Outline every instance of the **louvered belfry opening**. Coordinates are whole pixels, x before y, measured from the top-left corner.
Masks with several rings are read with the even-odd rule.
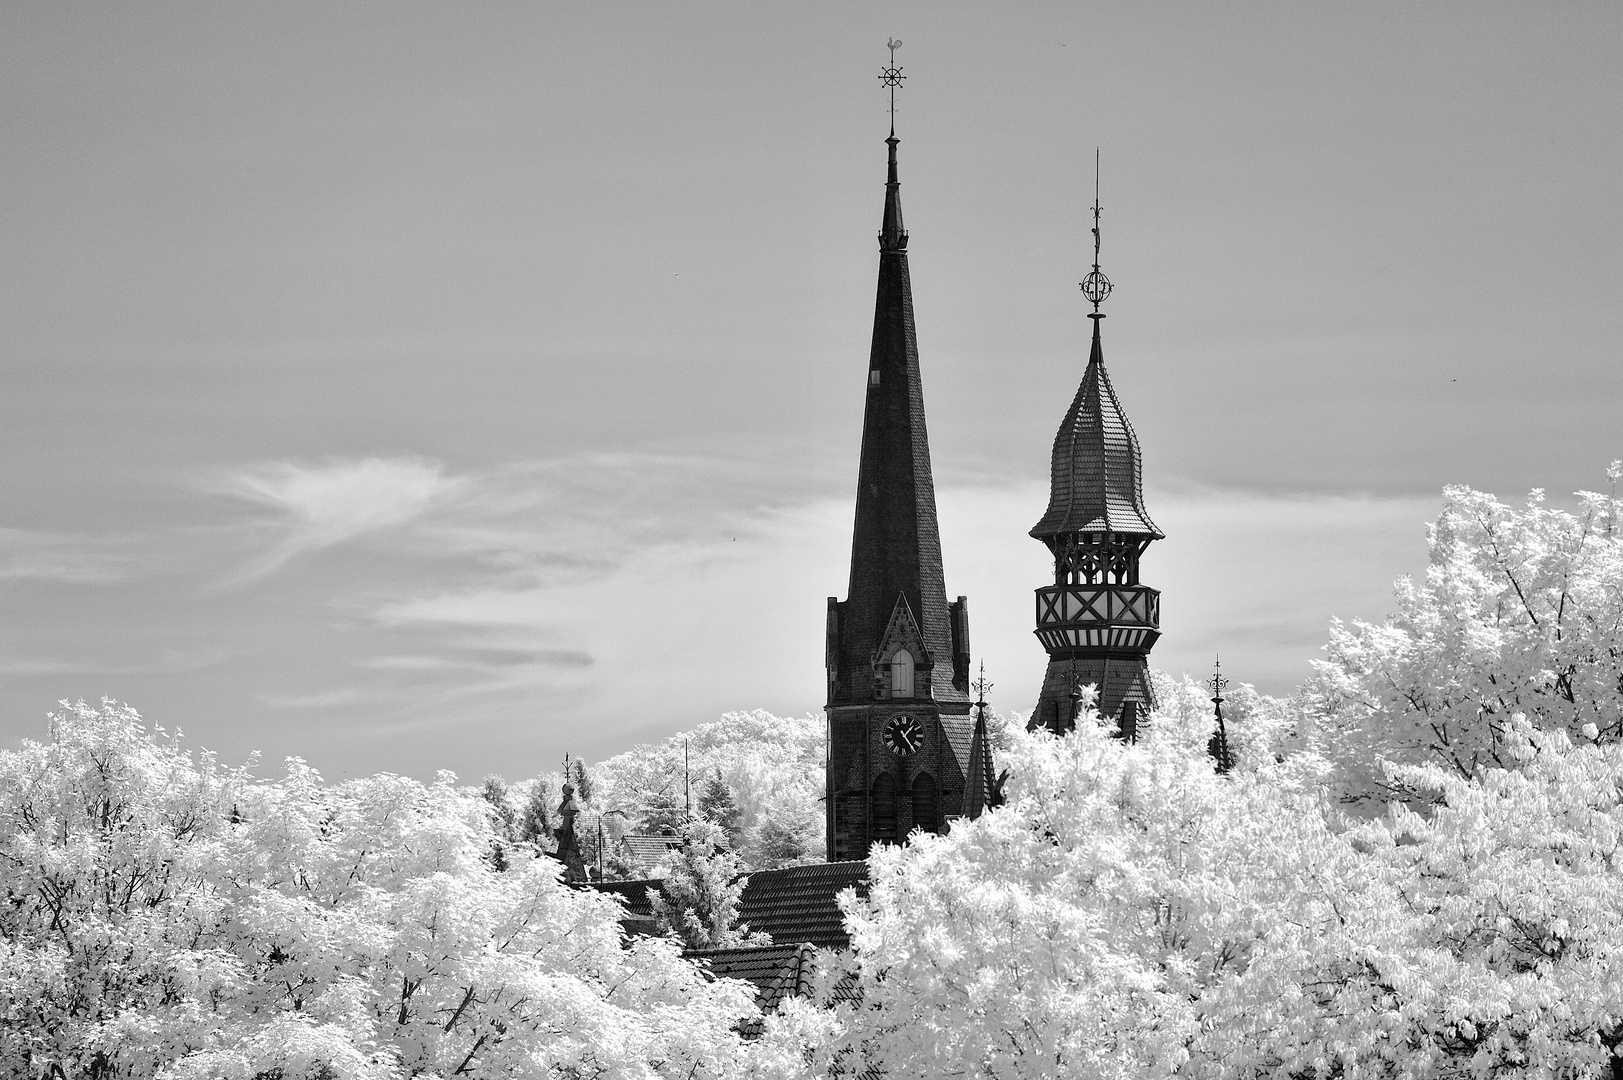
[[[1097,710],[1124,738],[1135,738],[1139,719],[1154,703],[1148,676],[1148,655],[1159,636],[1159,591],[1140,583],[1140,559],[1152,542],[1164,536],[1144,509],[1140,445],[1104,367],[1100,326],[1104,316],[1094,312],[1090,356],[1079,388],[1056,436],[1051,459],[1051,488],[1048,509],[1029,534],[1044,543],[1054,560],[1053,585],[1036,589],[1036,634],[1049,656],[1048,669],[1030,725],[1061,733],[1075,727],[1079,686],[1095,686]]]
[[[911,794],[912,827],[933,833],[940,833],[940,821],[938,815],[939,802],[936,783],[928,773],[921,773],[913,780]]]
[[[897,784],[894,776],[887,772],[879,775],[872,785],[870,801],[872,816],[872,838],[873,842],[894,843],[899,839],[899,826],[897,809]]]

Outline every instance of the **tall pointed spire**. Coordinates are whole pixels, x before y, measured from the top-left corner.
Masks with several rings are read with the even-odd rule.
[[[1139,558],[1151,542],[1164,536],[1144,510],[1140,446],[1103,365],[1100,305],[1113,289],[1100,267],[1100,215],[1096,151],[1096,193],[1093,211],[1094,262],[1080,288],[1093,307],[1090,354],[1080,387],[1055,437],[1051,460],[1051,492],[1047,511],[1029,534],[1049,547],[1055,561],[1054,585],[1037,590],[1037,633],[1051,659],[1031,725],[1062,732],[1075,724],[1075,708],[1067,709],[1067,694],[1078,679],[1097,687],[1097,709],[1125,738],[1134,738],[1139,712],[1153,703],[1146,657],[1159,636],[1159,592],[1139,584]]]
[[[962,814],[973,722],[969,715],[969,657],[967,600],[947,601],[923,399],[905,231],[900,206],[896,135],[890,135],[874,320],[867,376],[848,599],[830,598],[826,630],[829,742],[827,788],[829,859],[863,858],[871,841],[901,840],[914,827],[941,832],[948,817]],[[893,63],[883,78],[893,94],[902,77]]]

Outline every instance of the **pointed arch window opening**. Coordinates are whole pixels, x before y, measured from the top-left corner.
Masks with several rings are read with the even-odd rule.
[[[904,648],[899,650],[893,655],[890,666],[891,680],[890,690],[892,698],[910,698],[914,696],[916,666],[911,652]]]

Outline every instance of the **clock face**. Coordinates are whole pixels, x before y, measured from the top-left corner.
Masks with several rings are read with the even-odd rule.
[[[917,718],[907,715],[899,715],[891,718],[884,729],[882,737],[886,746],[897,756],[906,757],[916,752],[922,747],[924,739],[924,730]]]

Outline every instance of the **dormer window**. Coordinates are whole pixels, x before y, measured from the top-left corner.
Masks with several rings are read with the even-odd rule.
[[[893,657],[891,663],[891,697],[910,698],[914,696],[914,685],[915,663],[912,654],[905,649],[900,649]]]

